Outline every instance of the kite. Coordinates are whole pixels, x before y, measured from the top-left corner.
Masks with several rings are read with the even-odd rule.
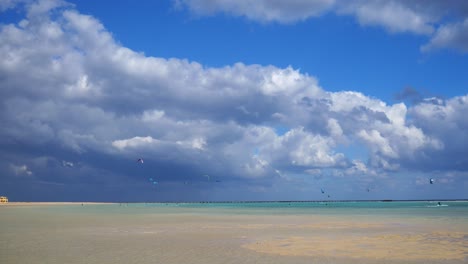
[[[67,167],[74,167],[74,164],[71,162],[66,161],[62,161],[62,166]]]
[[[153,186],[159,184],[158,180],[157,182],[156,179],[150,178],[149,178],[149,181]]]

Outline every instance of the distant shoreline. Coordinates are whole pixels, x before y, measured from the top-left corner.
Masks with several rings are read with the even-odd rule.
[[[16,206],[39,205],[95,205],[118,204],[140,204],[144,203],[153,204],[182,204],[180,203],[189,204],[207,204],[214,203],[212,204],[233,203],[297,203],[321,203],[325,202],[328,203],[365,202],[467,202],[468,199],[441,199],[419,200],[396,200],[384,199],[382,200],[309,200],[287,201],[153,201],[121,202],[12,202],[4,203],[0,204],[0,206]]]

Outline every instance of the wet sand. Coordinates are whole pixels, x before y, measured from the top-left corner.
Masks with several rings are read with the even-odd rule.
[[[370,215],[348,214],[345,218],[341,215],[296,215],[265,213],[245,213],[241,211],[176,208],[136,208],[112,205],[87,204],[83,207],[60,203],[51,205],[41,203],[30,207],[18,206],[0,207],[0,263],[209,263],[380,263],[468,263],[468,223],[462,219],[453,219],[441,217],[374,217]]]
[[[429,233],[363,236],[355,235],[342,235],[338,237],[320,236],[307,237],[299,236],[292,236],[284,238],[278,238],[263,240],[257,242],[244,245],[244,247],[258,252],[276,255],[293,256],[337,257],[359,259],[392,260],[398,260],[403,262],[408,260],[431,261],[436,261],[457,260],[463,262],[467,255],[467,244],[466,239],[467,233],[457,232],[431,232]]]

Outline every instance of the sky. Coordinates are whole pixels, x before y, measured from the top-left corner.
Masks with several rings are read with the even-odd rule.
[[[123,202],[188,201],[412,199],[468,199],[468,187],[468,105],[468,5],[466,1],[397,0],[381,1],[359,0],[306,0],[284,1],[205,0],[117,1],[0,0],[0,193],[13,201],[94,201]]]

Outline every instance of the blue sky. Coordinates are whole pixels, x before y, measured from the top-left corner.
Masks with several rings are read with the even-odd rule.
[[[465,198],[468,190],[468,123],[464,117],[468,104],[468,5],[462,1],[331,1],[217,1],[199,0],[116,2],[11,0],[0,2],[0,51],[5,57],[0,64],[1,121],[4,125],[0,130],[1,161],[0,192],[14,200],[90,201],[235,200],[304,200],[329,199],[320,192],[321,187],[334,199],[418,199]],[[146,161],[142,164],[134,162],[140,157]],[[435,184],[429,184],[429,178],[436,179]]]

